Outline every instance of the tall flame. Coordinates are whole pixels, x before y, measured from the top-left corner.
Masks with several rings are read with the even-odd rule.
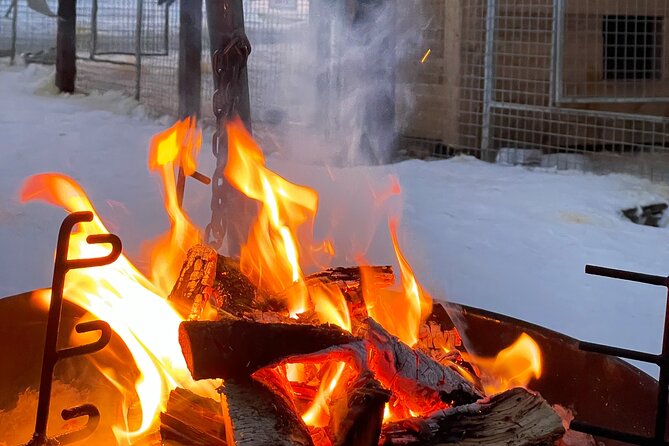
[[[304,224],[313,221],[318,207],[318,195],[313,189],[291,183],[266,167],[262,151],[246,130],[241,120],[237,119],[228,123],[228,158],[224,174],[228,181],[248,197],[262,203],[259,212],[246,243],[242,248],[240,262],[243,273],[262,288],[278,293],[287,289],[291,290],[288,300],[288,308],[292,316],[306,311],[308,304],[308,293],[300,263],[300,252],[296,236],[298,228]]]
[[[413,346],[418,342],[420,329],[425,318],[430,313],[432,305],[432,299],[422,288],[418,282],[409,264],[400,248],[397,235],[398,223],[397,219],[390,219],[389,224],[389,229],[394,250],[400,268],[402,287],[402,292],[383,289],[374,289],[368,279],[368,271],[364,266],[361,270],[364,287],[364,296],[368,314],[392,334],[408,345]]]
[[[163,295],[167,295],[176,281],[182,263],[189,248],[200,242],[200,231],[191,221],[181,207],[176,187],[175,168],[179,165],[183,170],[185,175],[189,175],[195,171],[197,154],[200,148],[202,139],[201,130],[197,129],[195,119],[187,118],[168,129],[154,136],[151,141],[149,157],[149,169],[159,173],[163,184],[165,206],[170,222],[170,230],[153,243],[150,248],[151,267],[150,274],[151,281],[159,288]]]
[[[178,341],[178,327],[183,318],[165,301],[167,285],[174,283],[176,276],[173,270],[160,269],[158,264],[178,267],[181,263],[179,258],[186,248],[199,239],[198,232],[178,205],[174,179],[175,162],[180,162],[185,170],[194,169],[194,159],[199,143],[199,133],[195,131],[194,122],[188,120],[178,124],[155,138],[152,145],[150,165],[161,172],[165,189],[165,203],[171,222],[171,230],[155,248],[151,282],[122,254],[113,264],[101,267],[72,270],[67,274],[64,292],[65,297],[88,311],[97,318],[107,321],[127,346],[140,373],[134,388],[141,405],[142,416],[140,426],[132,432],[128,429],[126,420],[117,420],[113,428],[119,443],[130,442],[148,431],[164,406],[169,391],[179,385],[191,388],[206,389],[207,384],[195,385],[186,366]],[[90,211],[95,215],[92,222],[78,225],[71,235],[68,257],[73,259],[105,256],[105,246],[87,244],[86,237],[91,234],[109,233],[84,191],[72,178],[56,173],[45,173],[32,176],[25,181],[20,192],[20,201],[42,200],[71,212]],[[121,386],[107,370],[106,376],[116,385]],[[124,397],[133,393],[128,389],[119,388]]]

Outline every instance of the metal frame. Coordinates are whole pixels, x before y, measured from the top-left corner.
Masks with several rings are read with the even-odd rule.
[[[65,421],[87,415],[89,419],[83,429],[51,439],[47,437],[47,426],[55,365],[61,359],[90,354],[103,349],[111,341],[112,329],[106,321],[97,320],[76,324],[76,332],[81,333],[100,331],[100,338],[94,342],[74,347],[58,349],[58,341],[66,273],[71,270],[107,265],[117,260],[122,251],[122,243],[115,234],[97,234],[88,236],[86,240],[88,244],[109,244],[112,248],[110,253],[102,257],[78,259],[69,259],[68,254],[71,232],[75,225],[93,220],[93,212],[74,212],[66,217],[60,227],[56,252],[50,302],[43,355],[35,429],[32,439],[28,442],[28,446],[44,446],[54,444],[65,444],[81,440],[89,436],[97,426],[100,414],[97,408],[90,403],[63,410],[61,415]]]
[[[570,427],[575,430],[594,435],[627,442],[638,445],[667,445],[665,438],[667,427],[666,422],[669,406],[669,277],[658,276],[597,266],[587,265],[584,270],[588,274],[641,283],[667,288],[667,293],[662,348],[661,354],[652,354],[586,342],[580,342],[579,348],[584,351],[625,358],[658,365],[660,369],[658,388],[654,436],[648,437],[601,427],[578,421],[572,421]]]

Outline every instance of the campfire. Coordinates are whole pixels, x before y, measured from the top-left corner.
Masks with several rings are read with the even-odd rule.
[[[224,256],[202,242],[202,233],[183,210],[177,190],[176,169],[194,175],[202,134],[190,118],[153,137],[148,167],[161,175],[170,230],[150,245],[148,274],[144,275],[123,253],[110,265],[70,270],[63,288],[65,298],[88,312],[83,319],[107,322],[132,361],[126,362],[112,345],[91,359],[120,398],[120,410],[109,426],[117,444],[262,445],[495,444],[533,445],[557,443],[565,432],[561,416],[539,395],[525,388],[542,374],[541,350],[527,333],[495,357],[485,358],[468,353],[455,321],[421,286],[401,248],[398,217],[388,216],[388,229],[399,268],[370,265],[361,257],[355,266],[315,268],[332,258],[336,245],[313,241],[313,226],[319,205],[316,191],[290,182],[268,168],[261,150],[238,119],[227,123],[228,157],[224,175],[228,183],[256,204],[256,215],[239,257]],[[67,260],[106,257],[110,250],[90,236],[109,233],[81,186],[65,175],[47,172],[27,179],[21,190],[21,200],[42,200],[62,207],[69,213],[92,212],[90,221],[77,223],[70,236]],[[46,290],[34,294],[37,303],[49,308],[52,293]],[[385,198],[401,193],[399,182],[394,182]]]

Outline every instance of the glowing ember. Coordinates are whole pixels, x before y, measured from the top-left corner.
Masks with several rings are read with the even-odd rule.
[[[425,53],[420,62],[421,64],[425,63],[431,53],[431,49],[428,49]]]

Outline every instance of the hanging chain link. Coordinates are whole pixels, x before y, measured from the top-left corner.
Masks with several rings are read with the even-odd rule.
[[[217,129],[213,136],[212,143],[212,151],[216,159],[216,168],[212,177],[211,222],[207,225],[205,235],[208,243],[217,249],[221,247],[229,225],[228,219],[230,203],[234,196],[234,190],[225,180],[223,173],[227,159],[227,137],[224,123],[236,115],[242,89],[240,87],[241,77],[251,51],[251,45],[243,31],[236,31],[224,39],[225,44],[213,54],[212,61],[214,76],[213,110],[217,121]]]

